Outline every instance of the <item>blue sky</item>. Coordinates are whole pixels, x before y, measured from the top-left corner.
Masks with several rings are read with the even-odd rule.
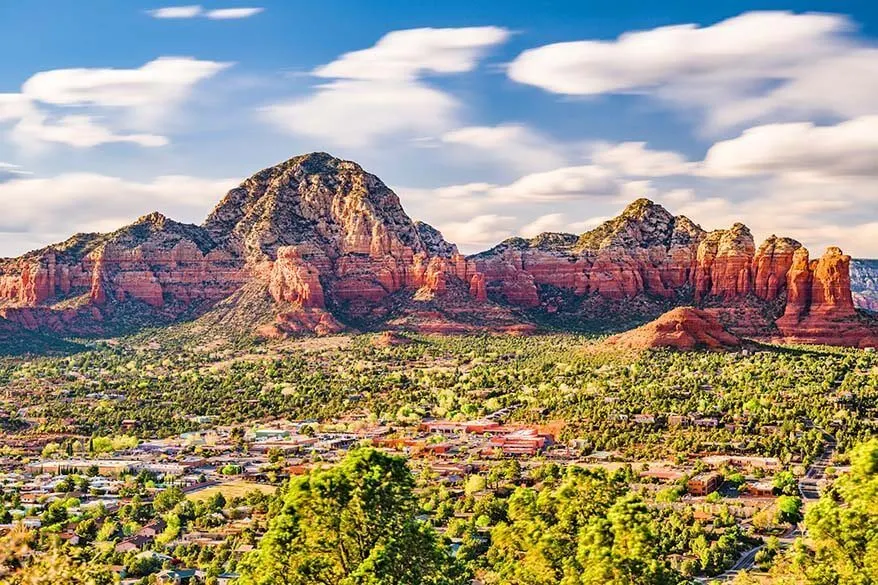
[[[172,2],[40,0],[0,2],[0,130],[0,255],[14,255],[67,237],[71,232],[112,230],[155,208],[179,220],[199,223],[226,190],[257,170],[300,153],[321,150],[358,161],[397,191],[411,217],[431,222],[466,251],[478,251],[514,233],[531,236],[542,231],[586,231],[636,197],[648,196],[714,230],[740,220],[751,226],[758,240],[776,232],[798,238],[816,253],[833,243],[858,256],[878,256],[878,57],[878,8],[868,1],[796,2],[533,2],[272,1]]]

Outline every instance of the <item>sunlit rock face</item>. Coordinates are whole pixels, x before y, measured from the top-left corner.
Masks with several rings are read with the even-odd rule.
[[[80,335],[101,335],[132,326],[168,323],[208,316],[270,336],[332,333],[346,329],[396,327],[444,332],[495,331],[531,332],[535,321],[546,319],[558,327],[576,327],[581,319],[611,320],[620,316],[607,309],[630,304],[668,308],[683,305],[721,309],[746,308],[740,315],[763,315],[734,329],[753,335],[856,345],[871,344],[871,325],[862,323],[851,292],[850,259],[835,247],[814,262],[798,241],[773,236],[757,247],[749,229],[741,223],[712,233],[646,199],[636,200],[617,217],[582,235],[546,233],[531,239],[511,238],[484,252],[466,257],[429,225],[409,219],[393,190],[355,163],[312,152],[258,172],[227,193],[201,226],[177,223],[155,212],[111,234],[80,234],[63,243],[0,262],[0,315],[24,328]],[[867,273],[857,272],[858,282],[874,282]]]

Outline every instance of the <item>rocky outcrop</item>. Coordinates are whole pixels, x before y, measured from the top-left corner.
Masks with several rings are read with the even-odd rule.
[[[495,300],[556,315],[577,318],[576,308],[587,304],[591,315],[601,312],[601,304],[613,311],[618,302],[646,301],[694,304],[713,308],[734,323],[732,329],[751,336],[766,337],[780,333],[796,340],[813,339],[821,343],[869,345],[874,325],[861,325],[851,298],[847,257],[835,248],[817,263],[809,263],[808,252],[796,240],[772,236],[757,248],[750,230],[742,224],[708,233],[685,217],[674,217],[663,208],[647,200],[637,200],[618,217],[579,237],[567,234],[544,234],[531,240],[513,238],[488,251],[472,257],[476,270],[484,275],[488,297]],[[783,317],[776,327],[772,319]]]
[[[708,349],[727,349],[740,346],[741,340],[724,329],[717,317],[709,312],[691,307],[678,307],[664,314],[654,321],[633,330],[607,339],[605,343],[613,347],[637,350],[668,348],[679,350]]]
[[[802,248],[801,244],[795,240],[788,238],[782,238],[772,235],[759,247],[754,258],[752,270],[754,282],[754,294],[760,299],[767,301],[776,300],[786,290],[788,274],[793,265],[796,252]]]
[[[868,318],[859,318],[853,302],[850,281],[850,258],[837,247],[830,247],[820,259],[809,262],[808,252],[801,247],[795,254],[793,264],[788,276],[788,300],[784,315],[776,322],[786,341],[862,347],[875,347],[878,343],[878,330]]]
[[[248,279],[242,263],[218,248],[201,228],[172,221],[158,214],[151,214],[111,234],[86,234],[75,236],[66,242],[33,252],[19,259],[0,261],[0,315],[30,328],[77,334],[93,334],[104,329],[105,317],[119,314],[125,305],[133,304],[165,321],[172,320],[226,297]]]
[[[331,332],[343,329],[342,321],[370,320],[389,314],[395,294],[442,296],[452,288],[473,293],[473,301],[486,302],[486,291],[474,267],[436,230],[425,223],[415,223],[405,214],[395,193],[354,162],[339,160],[321,152],[294,158],[253,175],[225,196],[202,226],[180,224],[154,213],[112,234],[88,234],[0,264],[0,314],[29,327],[79,334],[109,332],[128,306],[131,313],[168,321],[197,315],[252,282],[258,283],[247,290],[266,292],[273,305],[252,317],[263,334]]]
[[[706,235],[703,230],[685,217],[675,218],[663,208],[643,198],[631,204],[620,216],[581,236],[566,234],[543,234],[531,240],[513,238],[492,249],[472,257],[476,271],[485,274],[487,295],[521,307],[535,308],[541,305],[540,290],[545,288],[565,290],[576,296],[597,295],[612,300],[631,298],[644,294],[665,298],[673,298],[692,281],[696,267],[697,246]]]
[[[742,224],[736,223],[728,230],[720,230],[712,232],[699,244],[696,259],[695,296],[696,303],[709,298],[716,298],[726,301],[745,296],[752,291],[752,266],[755,255],[755,247],[753,237],[749,229]]]
[[[839,324],[861,323],[850,291],[849,259],[836,249],[814,263],[798,241],[773,236],[757,248],[751,232],[742,224],[708,233],[692,221],[643,198],[633,202],[619,216],[582,235],[546,233],[531,239],[512,238],[485,252],[465,258],[431,226],[409,219],[392,189],[356,164],[320,152],[294,158],[256,173],[224,197],[201,226],[182,224],[153,213],[111,234],[83,234],[16,259],[0,260],[0,315],[28,329],[83,335],[104,335],[131,326],[172,322],[201,316],[218,327],[227,322],[264,336],[332,333],[348,328],[408,328],[442,332],[473,331],[527,332],[536,318],[569,328],[584,321],[619,320],[628,306],[650,316],[678,304],[712,308],[732,322],[738,313],[753,316],[732,329],[752,335],[787,335],[792,338],[864,345],[867,335]]]

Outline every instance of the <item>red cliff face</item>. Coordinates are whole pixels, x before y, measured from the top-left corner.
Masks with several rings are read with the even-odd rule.
[[[787,287],[788,275],[794,263],[795,254],[802,248],[800,243],[789,238],[780,238],[772,236],[762,244],[754,257],[752,271],[754,279],[754,295],[763,300],[770,301],[778,298]]]
[[[228,296],[248,278],[242,264],[223,251],[215,249],[198,227],[175,223],[154,213],[112,234],[101,235],[93,234],[77,236],[65,243],[32,253],[20,259],[0,263],[0,314],[31,329],[44,329],[63,333],[90,334],[105,330],[106,319],[129,301],[138,304],[168,321],[202,303],[211,303]]]
[[[777,326],[788,341],[860,347],[873,347],[878,345],[878,330],[867,321],[858,319],[850,288],[850,257],[843,254],[839,248],[832,247],[819,260],[809,262],[807,250],[800,249],[795,253],[793,265],[788,275],[788,300],[785,313],[777,322]]]
[[[712,232],[699,245],[697,255],[695,283],[695,298],[698,303],[710,297],[728,301],[736,298],[744,297],[752,291],[752,266],[755,254],[755,247],[752,235],[747,227],[742,224],[735,224],[731,229]]]
[[[612,307],[694,304],[718,309],[747,307],[751,313],[769,313],[788,301],[778,329],[789,338],[863,344],[866,335],[838,325],[858,320],[850,293],[849,258],[836,249],[814,263],[798,242],[773,236],[757,249],[750,231],[742,225],[708,233],[686,217],[676,217],[645,198],[634,202],[619,216],[582,235],[544,234],[532,239],[512,238],[485,252],[465,258],[431,226],[409,219],[392,190],[355,163],[317,153],[298,157],[255,174],[225,196],[202,226],[180,224],[155,213],[111,234],[85,234],[13,260],[0,260],[0,315],[26,327],[70,334],[108,334],[127,320],[168,322],[205,313],[215,324],[232,323],[267,336],[336,332],[348,327],[408,326],[436,331],[528,331],[532,311],[565,325],[568,319],[613,319]]]
[[[0,265],[0,314],[34,328],[47,328],[65,333],[105,331],[123,310],[168,321],[193,312],[193,307],[206,309],[240,290],[249,312],[260,306],[261,314],[247,316],[256,327],[263,322],[262,333],[336,332],[344,327],[327,310],[328,305],[344,319],[374,319],[387,314],[395,296],[423,291],[432,298],[459,290],[481,303],[487,300],[483,277],[430,225],[414,222],[405,214],[396,195],[377,178],[355,164],[318,153],[295,158],[260,172],[229,192],[201,226],[179,224],[154,213],[112,234],[84,235]],[[271,307],[257,301],[261,294],[271,300]],[[94,323],[93,314],[101,315],[101,324]]]

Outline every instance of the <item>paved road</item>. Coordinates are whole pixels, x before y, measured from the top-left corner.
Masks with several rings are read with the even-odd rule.
[[[825,476],[825,472],[835,452],[837,444],[834,438],[827,434],[827,439],[823,451],[808,469],[805,474],[799,481],[798,488],[803,501],[815,501],[820,498],[819,483]],[[733,567],[721,575],[710,578],[699,578],[699,582],[706,583],[713,581],[726,582],[733,580],[742,571],[751,569],[755,563],[755,556],[765,545],[761,545],[744,553]],[[782,546],[789,546],[800,534],[799,527],[793,526],[780,538]]]
[[[755,563],[755,556],[765,545],[760,545],[745,552],[738,560],[733,567],[720,575],[713,577],[699,577],[697,581],[704,583],[709,583],[715,581],[723,582],[727,581],[731,581],[742,571],[751,569]]]
[[[834,437],[829,437],[821,454],[808,469],[805,475],[799,481],[799,492],[804,502],[815,501],[820,497],[819,485],[820,481],[825,478],[825,472],[830,463],[831,459],[835,452],[837,446]]]

